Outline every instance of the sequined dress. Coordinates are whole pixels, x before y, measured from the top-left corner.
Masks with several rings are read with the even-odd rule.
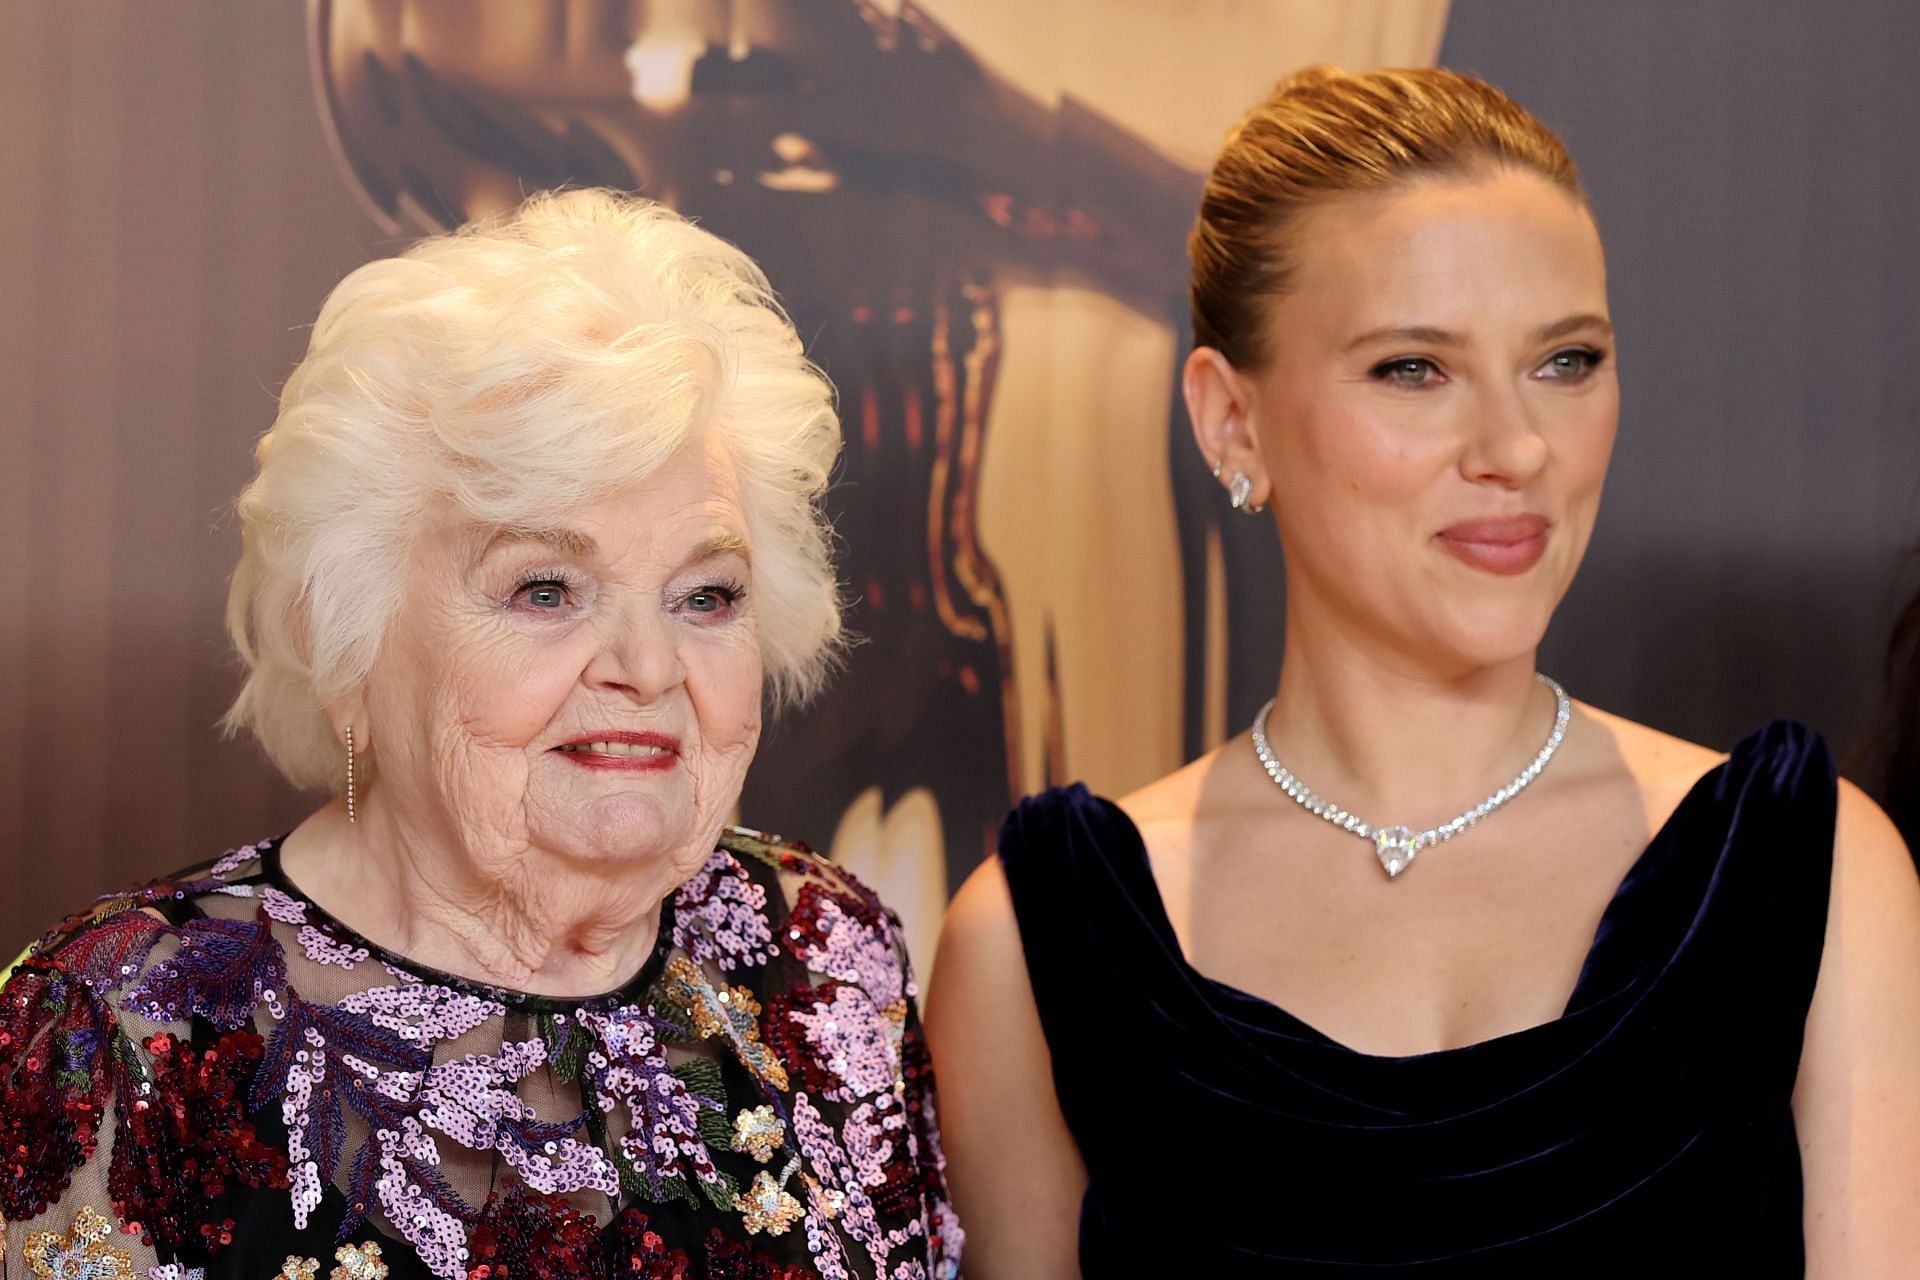
[[[1562,1017],[1516,1033],[1447,1051],[1404,1057],[1374,1056],[1343,1045],[1274,1004],[1200,974],[1187,963],[1162,904],[1139,833],[1122,810],[1076,786],[1025,801],[1007,821],[1000,846],[1061,1107],[1090,1175],[1079,1223],[1080,1266],[1088,1280],[1145,1275],[1228,1277],[1800,1277],[1803,1273],[1801,1170],[1791,1105],[1807,1014],[1823,951],[1837,794],[1833,764],[1819,736],[1781,720],[1745,740],[1691,791],[1645,848],[1608,903]]]
[[[405,1279],[578,1280],[936,1280],[956,1276],[961,1234],[947,1202],[928,1063],[898,923],[858,881],[794,843],[731,830],[706,865],[663,906],[659,944],[634,980],[606,996],[566,1001],[495,989],[422,967],[370,943],[305,897],[280,869],[278,840],[248,847],[145,889],[105,899],[51,931],[0,992],[0,1214],[6,1218],[3,1280]]]

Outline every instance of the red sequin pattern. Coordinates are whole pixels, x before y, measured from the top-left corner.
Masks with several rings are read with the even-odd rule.
[[[195,1239],[212,1252],[232,1242],[235,1225],[231,1219],[214,1219],[213,1206],[232,1180],[253,1187],[287,1187],[286,1155],[260,1141],[244,1113],[246,1095],[265,1047],[261,1037],[250,1030],[223,1033],[215,1044],[200,1053],[185,1041],[165,1033],[152,1035],[144,1042],[152,1060],[153,1082],[149,1093],[130,1080],[119,1102],[121,1111],[108,1182],[116,1214],[147,1242],[174,1251]]]

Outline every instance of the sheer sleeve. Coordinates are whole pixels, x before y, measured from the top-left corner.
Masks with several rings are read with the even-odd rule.
[[[126,1276],[189,1280],[180,1252],[222,1248],[233,1240],[237,1224],[221,1207],[229,1187],[285,1187],[286,1156],[260,1140],[247,1116],[247,1085],[262,1052],[263,1039],[248,1021],[224,1031],[201,1026],[198,1041],[166,980],[186,960],[180,932],[160,911],[130,897],[105,901],[53,931],[10,975],[0,993],[0,1211],[6,1221],[2,1279],[105,1280]]]

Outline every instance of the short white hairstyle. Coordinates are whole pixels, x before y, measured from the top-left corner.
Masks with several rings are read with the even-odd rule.
[[[410,545],[428,513],[450,501],[482,526],[535,530],[566,511],[641,483],[698,432],[716,438],[736,471],[752,554],[762,659],[774,705],[804,701],[824,684],[841,648],[841,608],[821,499],[842,441],[830,384],[812,363],[759,267],[743,252],[659,204],[598,189],[536,195],[511,214],[419,241],[398,257],[365,264],[339,283],[322,307],[305,356],[282,390],[276,421],[256,446],[257,473],[236,504],[245,546],[231,585],[226,622],[247,674],[225,725],[253,732],[280,770],[298,787],[338,787],[344,759],[323,710],[366,680],[401,596]]]

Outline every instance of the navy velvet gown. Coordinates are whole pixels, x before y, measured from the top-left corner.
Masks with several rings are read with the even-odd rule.
[[[1061,1106],[1090,1172],[1080,1223],[1081,1266],[1089,1278],[1138,1275],[1279,1276],[1411,1273],[1423,1276],[1800,1276],[1803,1271],[1800,1165],[1790,1102],[1824,939],[1836,803],[1834,768],[1822,739],[1794,723],[1776,722],[1747,739],[1695,786],[1637,860],[1609,903],[1563,1017],[1537,1027],[1456,1049],[1404,1058],[1371,1056],[1338,1044],[1273,1004],[1202,976],[1186,963],[1161,904],[1139,834],[1121,810],[1077,785],[1028,799],[1008,818],[1000,843]]]

